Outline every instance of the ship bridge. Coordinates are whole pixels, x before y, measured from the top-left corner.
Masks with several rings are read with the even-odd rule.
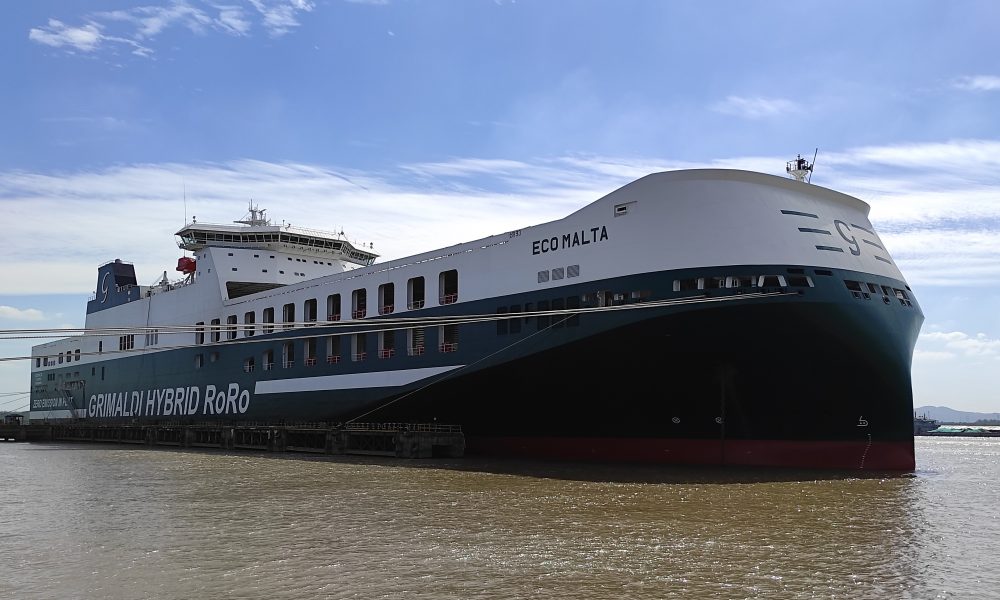
[[[373,264],[378,254],[356,247],[340,234],[292,226],[291,224],[273,225],[265,215],[266,210],[250,206],[249,215],[231,225],[225,224],[198,223],[195,218],[175,234],[179,237],[178,246],[183,249],[194,252],[210,247],[219,247],[274,250],[318,257],[327,260],[337,260],[361,266],[367,266]]]

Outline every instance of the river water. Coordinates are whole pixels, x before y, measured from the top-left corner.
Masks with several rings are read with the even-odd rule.
[[[1000,598],[1000,438],[917,438],[917,472],[911,476],[872,478],[796,472],[632,467],[471,459],[415,461],[189,451],[81,444],[0,444],[0,598],[569,598]]]

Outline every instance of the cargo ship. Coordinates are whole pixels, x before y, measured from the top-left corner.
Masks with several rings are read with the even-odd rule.
[[[462,425],[469,454],[611,461],[911,471],[914,467],[910,361],[923,316],[915,296],[872,225],[865,201],[806,182],[812,165],[801,159],[788,164],[789,178],[741,170],[699,169],[659,172],[642,177],[557,220],[387,262],[341,235],[270,222],[265,211],[251,205],[248,216],[229,225],[189,222],[178,231],[178,276],[140,286],[133,264],[117,259],[100,266],[82,333],[32,348],[31,421],[65,419],[99,422],[262,423],[438,422]]]

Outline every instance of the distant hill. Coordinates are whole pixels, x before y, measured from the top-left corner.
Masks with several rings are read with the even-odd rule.
[[[924,416],[942,422],[953,423],[972,424],[980,420],[1000,420],[1000,413],[985,413],[954,410],[948,407],[940,406],[923,406],[915,408],[915,411],[918,416]]]

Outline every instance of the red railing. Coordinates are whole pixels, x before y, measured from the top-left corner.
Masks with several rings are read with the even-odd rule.
[[[335,313],[330,313],[329,312],[327,321],[338,321],[341,319],[341,315],[339,313],[333,314]]]
[[[359,353],[355,353],[353,356],[354,361],[363,361],[365,360],[367,356],[367,352],[363,352]]]
[[[305,366],[309,367],[314,366],[316,365],[317,361],[315,358],[306,358],[304,362]]]
[[[295,364],[293,360],[289,361],[284,361],[283,363],[283,367],[287,369],[287,368],[291,368],[294,367],[294,363]]]
[[[395,355],[395,350],[390,348],[391,349],[384,349],[380,350],[379,355],[381,359],[389,358]]]
[[[453,352],[457,351],[458,343],[448,343],[446,342],[439,344],[439,352],[444,353]]]
[[[415,309],[419,309],[424,307],[425,301],[423,300],[416,300],[418,301],[409,302],[406,307],[411,310]]]
[[[330,364],[335,364],[340,362],[340,357],[339,355],[335,355],[333,356],[328,356],[327,359],[327,363]]]
[[[413,356],[419,356],[424,354],[424,346],[420,345],[421,346],[417,346],[408,348],[408,355]]]
[[[394,305],[392,304],[387,304],[389,305],[385,305],[380,308],[380,314],[389,314],[393,312],[394,310]]]
[[[449,304],[457,302],[458,294],[454,293],[455,294],[447,294],[440,297],[440,304]]]
[[[364,318],[366,315],[366,309],[357,309],[352,312],[352,317],[353,319],[357,319]]]

